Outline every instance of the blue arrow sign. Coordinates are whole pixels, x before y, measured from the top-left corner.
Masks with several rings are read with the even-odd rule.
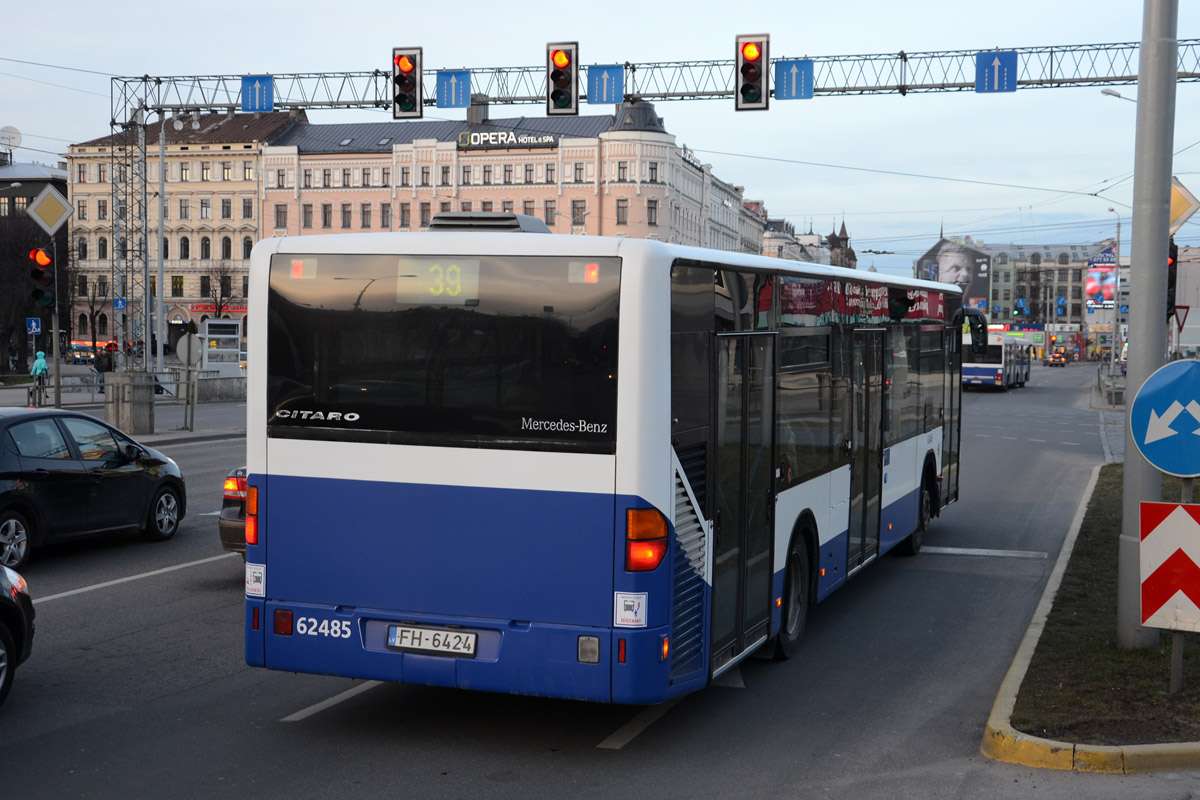
[[[600,65],[587,67],[587,95],[586,100],[588,104],[618,104],[623,102],[624,96],[623,86],[624,80],[624,67],[620,65]]]
[[[774,95],[777,100],[808,99],[813,98],[814,74],[814,61],[806,60],[775,61],[775,90]]]
[[[41,333],[41,322],[40,318],[35,317],[26,318],[27,332],[30,335],[37,335]]]
[[[1012,92],[1017,91],[1018,63],[1016,51],[985,51],[976,54],[976,76],[975,91],[979,93]]]
[[[272,112],[274,100],[274,84],[273,77],[268,75],[242,76],[241,109],[242,113]]]
[[[1165,365],[1152,374],[1137,392],[1129,413],[1130,432],[1137,448],[1150,464],[1164,473],[1181,477],[1200,477],[1200,406],[1200,360],[1180,360]]]
[[[471,86],[470,70],[446,70],[436,72],[436,108],[466,108],[470,106]]]

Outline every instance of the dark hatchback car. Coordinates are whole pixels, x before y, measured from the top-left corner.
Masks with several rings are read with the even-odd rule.
[[[17,667],[29,657],[32,647],[35,613],[25,580],[15,571],[6,567],[0,567],[0,705],[4,702],[11,688]]]
[[[151,540],[167,540],[174,535],[186,512],[186,484],[177,463],[162,453],[138,442],[114,427],[86,414],[58,409],[9,408],[0,408],[0,565],[20,570],[35,547],[72,538],[112,532],[140,531]]]
[[[221,546],[225,551],[240,553],[244,559],[246,549],[245,532],[246,500],[247,496],[246,467],[243,466],[230,471],[224,483],[222,508],[218,520],[218,529]]]

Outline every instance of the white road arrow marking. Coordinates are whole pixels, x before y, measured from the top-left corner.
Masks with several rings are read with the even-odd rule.
[[[1160,418],[1151,408],[1144,445],[1176,435],[1177,431],[1173,430],[1170,426],[1184,409],[1183,405],[1177,401],[1173,401],[1171,405]]]

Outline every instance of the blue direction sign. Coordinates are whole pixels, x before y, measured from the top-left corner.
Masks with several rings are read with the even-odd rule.
[[[813,98],[814,66],[814,61],[806,60],[775,61],[775,86],[774,95],[776,100],[809,99]]]
[[[444,70],[436,72],[436,108],[466,108],[470,106],[471,90],[470,70]]]
[[[37,317],[26,318],[27,334],[32,335],[39,335],[41,332],[41,320]]]
[[[1150,464],[1164,473],[1181,477],[1200,477],[1200,401],[1200,360],[1180,360],[1165,365],[1152,374],[1137,392],[1129,413],[1130,432],[1137,448]]]
[[[586,100],[588,104],[618,104],[623,102],[624,67],[620,65],[600,65],[587,67],[587,95]]]
[[[975,89],[976,93],[1013,92],[1017,90],[1018,62],[1016,51],[984,51],[976,54],[976,78]]]
[[[241,109],[242,113],[267,112],[272,112],[274,101],[274,84],[273,77],[269,75],[242,76]]]

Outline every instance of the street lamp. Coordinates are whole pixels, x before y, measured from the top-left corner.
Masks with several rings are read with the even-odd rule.
[[[1119,318],[1120,310],[1120,283],[1121,273],[1120,250],[1120,228],[1121,224],[1120,215],[1115,209],[1110,207],[1108,211],[1116,215],[1117,221],[1115,248],[1115,272],[1116,278],[1114,292],[1113,319],[1113,328],[1111,338],[1111,348],[1110,377],[1116,376],[1117,355],[1120,326]]]
[[[1101,89],[1101,94],[1135,103],[1137,102],[1136,99],[1126,97],[1114,90],[1107,88]]]
[[[556,211],[551,212],[557,216],[567,217],[570,221],[571,233],[575,233],[573,229],[576,224],[573,215],[555,210]],[[587,215],[590,214],[590,210],[584,210],[580,217],[581,221],[577,224],[583,226]]]

